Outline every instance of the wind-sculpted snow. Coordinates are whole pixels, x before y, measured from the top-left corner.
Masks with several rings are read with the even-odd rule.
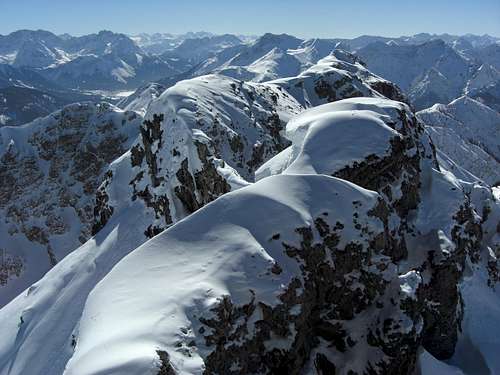
[[[492,190],[467,171],[464,163],[434,147],[431,127],[425,128],[411,110],[397,86],[371,73],[357,57],[338,49],[321,61],[314,61],[330,47],[329,41],[305,43],[287,36],[265,36],[231,58],[235,66],[253,66],[262,80],[308,67],[302,74],[265,83],[245,82],[222,75],[208,75],[180,82],[168,89],[156,84],[145,86],[120,104],[134,112],[124,112],[108,105],[76,105],[25,127],[1,129],[2,172],[4,205],[1,241],[11,247],[1,255],[5,303],[58,262],[47,274],[0,310],[0,374],[81,374],[108,373],[131,374],[250,374],[265,373],[412,374],[417,367],[426,375],[436,371],[461,371],[465,374],[498,373],[500,364],[493,349],[500,345],[495,331],[499,323],[500,205]],[[457,132],[462,140],[485,151],[494,147],[494,135],[480,139],[469,126]],[[456,118],[471,119],[466,107],[446,110]],[[480,86],[487,78],[478,75],[472,87]],[[47,264],[46,268],[32,268],[34,264]]]
[[[0,178],[2,182],[0,189],[0,250],[2,254],[2,265],[0,271],[0,305],[4,304],[41,277],[44,273],[75,248],[89,239],[94,218],[95,193],[109,164],[129,148],[137,136],[142,117],[133,112],[123,112],[108,103],[71,105],[46,117],[20,127],[4,127],[0,129]]]
[[[347,345],[347,340],[362,341],[358,346],[366,346],[366,339],[354,333],[351,337],[331,318],[322,317],[321,311],[314,311],[316,306],[328,313],[328,293],[357,297],[362,305],[377,295],[385,283],[374,267],[370,270],[368,259],[377,239],[383,232],[382,222],[367,213],[378,204],[376,194],[344,181],[324,176],[277,176],[225,196],[145,244],[119,263],[95,290],[88,301],[80,324],[75,353],[67,367],[67,374],[114,372],[125,374],[148,373],[156,362],[160,368],[157,352],[166,352],[164,365],[183,373],[202,373],[204,366],[209,373],[253,373],[291,370],[306,359],[300,351],[311,349],[318,338],[308,335],[308,321],[324,334],[326,342],[333,340],[337,346]],[[346,278],[347,285],[338,289],[326,285],[335,278]],[[354,313],[347,304],[344,312],[331,310],[337,320]],[[358,289],[360,280],[372,278],[372,291]],[[366,273],[358,274],[353,268],[357,263],[366,264]],[[393,296],[399,298],[398,277],[393,277]],[[322,275],[317,278],[307,274],[316,267],[323,268]],[[374,255],[373,261],[381,266],[386,264],[387,258]],[[368,325],[377,321],[376,315],[358,323]],[[325,288],[320,295],[315,296],[314,288]],[[130,322],[131,326],[123,333],[123,322]],[[351,262],[344,258],[348,255],[360,257]],[[341,262],[346,262],[335,274],[334,263],[339,267]],[[385,272],[388,280],[395,268]],[[107,357],[102,357],[102,348],[106,348]],[[224,338],[224,330],[234,332]],[[398,312],[405,322],[409,318]],[[104,332],[97,337],[91,332]]]
[[[222,76],[211,75],[181,82],[166,91],[149,105],[146,120],[141,128],[141,137],[122,160],[117,161],[108,179],[97,195],[103,197],[103,204],[99,209],[99,228],[103,226],[111,215],[118,214],[134,200],[143,201],[151,218],[144,221],[148,225],[142,230],[150,237],[223,194],[252,182],[255,169],[268,159],[289,145],[288,141],[280,133],[289,117],[303,109],[295,100],[274,86],[269,85],[249,84]],[[116,196],[112,191],[125,184],[128,188],[120,187]]]
[[[137,143],[111,165],[96,197],[100,203],[95,237],[61,261],[46,276],[0,311],[0,328],[5,338],[0,344],[0,374],[87,374],[91,373],[228,374],[285,373],[412,374],[417,366],[427,375],[438,369],[474,374],[483,371],[498,372],[500,363],[493,348],[500,344],[493,333],[498,325],[499,294],[500,204],[489,187],[460,181],[440,164],[428,134],[406,104],[379,98],[353,98],[313,108],[293,118],[286,105],[301,107],[273,85],[245,84],[228,78],[209,76],[177,84],[151,103]],[[253,184],[240,177],[249,170],[232,159],[235,155],[248,156],[245,146],[240,153],[229,153],[231,146],[224,134],[236,135],[245,140],[290,139],[291,144],[261,167]],[[259,114],[268,114],[267,110],[275,110],[282,121],[292,117],[277,139],[258,127]],[[149,241],[144,239],[168,228]]]
[[[121,103],[127,109],[142,113],[147,112],[146,120],[140,127],[141,116],[128,112],[137,122],[132,136],[118,150],[108,146],[94,150],[97,154],[111,152],[113,156],[94,166],[98,174],[86,191],[85,212],[78,214],[85,218],[84,235],[71,231],[63,245],[57,244],[56,248],[63,247],[65,252],[55,251],[57,260],[104,227],[112,217],[127,215],[137,219],[133,234],[144,241],[223,194],[246,185],[254,180],[254,172],[265,162],[288,146],[290,141],[284,135],[284,127],[288,119],[304,110],[304,106],[286,91],[282,83],[247,83],[219,75],[210,75],[182,82],[164,92],[161,85],[153,84],[143,88]],[[360,76],[361,65],[354,62],[354,56],[337,51],[337,55],[353,63],[342,62],[336,58],[325,64],[321,63],[307,80],[308,98],[313,98],[318,87],[329,92],[331,96],[310,100],[316,102],[338,100],[351,95],[350,86],[358,84],[366,90],[365,95],[382,96],[382,92],[367,88],[365,82],[386,82],[366,72],[364,81],[346,72],[350,69]],[[32,236],[20,245],[20,250],[7,254],[6,268],[10,278],[19,272],[21,261],[18,254],[30,252],[33,246],[37,247],[41,237],[45,247],[45,234],[36,232],[37,236]],[[69,198],[60,199],[62,186],[68,183],[72,192],[73,181],[60,180],[62,185],[44,191],[45,201],[50,203],[51,211],[65,210]],[[19,281],[14,294],[5,294],[4,304],[40,277],[40,272],[27,282]],[[19,200],[15,204],[27,220],[31,214],[32,200]],[[78,117],[79,130],[91,126],[92,118]],[[12,162],[12,169],[19,169],[23,160]],[[64,163],[69,163],[74,156],[65,154]],[[75,205],[81,195],[69,200]],[[77,165],[83,170],[88,166],[83,162]],[[69,217],[70,227],[74,229],[81,219],[74,226]],[[140,136],[134,144],[138,127]],[[390,85],[382,87],[396,88]]]
[[[347,167],[352,167],[364,161],[368,158],[379,159],[389,156],[394,145],[403,140],[403,135],[399,132],[403,127],[404,116],[409,116],[411,112],[408,106],[400,103],[378,98],[356,98],[347,99],[313,108],[295,117],[286,126],[286,137],[292,141],[292,145],[260,168],[256,173],[257,180],[272,174],[293,173],[333,174]],[[399,122],[397,127],[395,121]]]
[[[114,184],[123,184],[123,178],[130,187],[129,198],[143,200],[156,219],[145,230],[151,236],[219,196],[252,181],[257,168],[289,145],[289,140],[281,134],[285,124],[290,117],[317,103],[333,101],[356,95],[382,97],[385,92],[400,98],[400,93],[396,87],[366,71],[361,65],[353,60],[349,63],[332,56],[329,60],[319,63],[303,76],[267,83],[246,83],[220,75],[210,75],[180,82],[149,104],[140,142],[132,148],[130,154],[119,163],[130,163],[133,169],[119,168],[127,171],[126,177],[110,178],[99,192],[104,201],[119,202],[114,206],[107,202],[98,209],[98,230],[114,212],[118,212],[124,203],[105,190],[114,190],[112,180],[121,181]],[[297,86],[296,81],[305,84],[300,94],[288,90]],[[338,56],[347,59],[356,59],[351,54],[338,52]]]

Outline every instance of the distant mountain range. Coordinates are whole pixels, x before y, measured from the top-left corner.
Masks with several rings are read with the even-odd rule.
[[[168,88],[180,80],[211,73],[216,73],[247,81],[262,82],[280,78],[296,76],[338,48],[357,54],[371,71],[399,85],[408,96],[411,103],[420,110],[439,102],[445,104],[462,95],[468,95],[495,109],[500,108],[500,95],[498,85],[500,74],[500,39],[485,35],[481,36],[469,35],[462,36],[425,34],[395,38],[364,36],[352,39],[314,39],[304,40],[288,35],[266,34],[260,37],[250,37],[238,35],[215,35],[203,32],[180,35],[164,34],[143,34],[132,36],[105,31],[80,37],[58,35],[42,30],[20,30],[0,38],[0,90],[13,86],[27,88],[34,102],[47,104],[47,110],[43,110],[46,104],[27,110],[20,100],[19,89],[3,90],[4,103],[0,110],[1,124],[20,124],[46,114],[57,107],[49,103],[66,104],[80,100],[82,92],[94,91],[91,100],[105,100],[104,92],[136,89],[154,81]]]
[[[138,86],[146,82],[182,72],[167,60],[145,52],[127,36],[106,31],[81,37],[60,36],[44,31],[35,31],[21,30],[0,38],[0,62],[10,65],[14,68],[31,69],[46,80],[57,83],[57,87],[75,89],[115,89]],[[36,87],[37,82],[20,80],[25,84]]]

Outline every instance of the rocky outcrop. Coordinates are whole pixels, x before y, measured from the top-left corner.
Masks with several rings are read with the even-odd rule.
[[[210,75],[172,87],[151,105],[136,142],[110,165],[97,192],[96,236],[68,257],[9,309],[16,322],[0,319],[8,343],[0,348],[1,363],[9,363],[11,350],[1,353],[1,349],[39,343],[41,334],[30,327],[58,333],[37,353],[19,351],[14,367],[20,371],[32,365],[42,373],[76,372],[91,363],[93,372],[127,371],[132,362],[134,372],[231,374],[260,373],[413,374],[422,350],[438,360],[446,360],[455,354],[467,312],[462,284],[468,275],[486,276],[478,288],[495,288],[500,208],[489,187],[464,183],[454,178],[439,162],[432,141],[406,104],[376,97],[346,99],[314,108],[296,116],[282,129],[287,113],[303,109],[291,95],[274,84],[249,84]],[[56,364],[44,360],[49,351],[69,345]],[[257,183],[249,183],[242,176],[256,170]],[[44,243],[43,234],[35,228],[29,236]],[[67,310],[71,312],[63,328],[56,324]],[[52,217],[53,227],[62,232],[61,223]],[[106,347],[106,361],[98,361]],[[123,361],[123,347],[127,348],[127,361]]]
[[[349,121],[340,115],[332,116],[330,120],[321,120],[319,109],[311,112],[311,126],[301,120],[301,116],[288,126],[294,131],[289,136],[298,142],[294,151],[294,144],[284,152],[291,157],[278,156],[257,172],[261,179],[272,171],[287,173],[298,173],[309,171],[312,167],[316,173],[330,174],[379,193],[382,199],[380,204],[370,212],[384,223],[384,236],[382,254],[389,256],[393,265],[400,269],[400,278],[406,272],[412,272],[419,276],[419,287],[410,303],[404,303],[402,308],[421,326],[418,333],[412,333],[413,351],[420,345],[437,359],[449,359],[454,353],[461,327],[463,308],[460,285],[468,264],[488,263],[488,268],[493,267],[483,241],[483,231],[480,218],[487,219],[489,214],[482,208],[486,201],[493,199],[491,195],[476,208],[471,204],[470,194],[465,192],[454,193],[454,197],[432,209],[446,211],[446,220],[442,226],[452,228],[445,233],[440,230],[432,229],[418,219],[420,215],[429,215],[427,202],[430,184],[445,184],[451,192],[460,189],[450,181],[446,181],[441,173],[432,142],[408,107],[379,103],[370,109],[370,104],[377,101],[365,99],[348,101],[357,109],[372,110],[376,113],[393,114],[383,118],[384,124],[397,132],[387,136],[387,148],[382,152],[363,148],[366,157],[360,158],[354,153],[348,159],[335,151],[328,153],[320,143],[320,139],[337,140],[327,147],[336,150],[346,144],[346,140],[357,139],[344,133],[363,134],[364,130],[355,129],[354,123],[345,128],[342,121]],[[398,359],[398,363],[409,363],[407,368],[380,367],[372,373],[411,373],[415,360],[414,356],[410,361]],[[340,101],[338,105],[331,105],[331,111],[346,110],[346,106]],[[335,163],[330,163],[317,159],[328,154]],[[397,344],[394,348],[396,353],[409,352]],[[384,344],[372,338],[375,345],[384,348]],[[335,126],[342,132],[342,136],[335,136]],[[384,105],[387,112],[379,111]],[[328,121],[332,122],[330,126],[324,126]],[[377,137],[373,129],[373,140]],[[420,240],[427,245],[417,244]],[[345,159],[347,166],[341,166]],[[351,300],[350,304],[359,305]],[[280,165],[284,160],[288,164]]]
[[[151,215],[146,221],[151,221],[144,230],[146,237],[151,237],[220,196],[236,188],[247,184],[246,180],[252,180],[254,171],[265,161],[288,146],[289,142],[282,134],[285,122],[284,116],[302,111],[302,107],[293,99],[276,87],[268,85],[249,84],[222,76],[207,76],[179,83],[150,104],[146,118],[140,129],[140,137],[127,156],[127,168],[131,168],[131,178],[126,182],[131,188],[130,197],[132,201],[142,201]],[[112,201],[121,201],[112,197],[116,185],[124,183],[113,177],[110,183],[103,184],[100,189],[101,196],[108,195]],[[107,217],[107,213],[118,213],[121,209],[107,205],[95,213],[96,223],[101,223],[101,216]]]
[[[415,365],[420,332],[418,316],[412,316],[403,310],[414,303],[399,288],[397,275],[388,258],[380,256],[384,243],[388,242],[383,232],[375,233],[360,225],[358,234],[365,233],[369,244],[365,246],[356,241],[347,242],[345,246],[339,246],[342,239],[344,225],[340,222],[331,228],[325,219],[329,215],[326,211],[322,216],[315,219],[313,227],[303,227],[295,229],[301,239],[299,247],[282,242],[284,253],[301,265],[301,273],[292,280],[278,297],[279,303],[273,307],[254,298],[246,305],[233,305],[229,297],[225,296],[213,310],[214,318],[210,319],[201,318],[202,325],[212,333],[205,336],[206,344],[212,350],[205,361],[205,374],[222,373],[230,374],[271,373],[301,374],[308,362],[317,374],[342,373],[359,374],[367,372],[389,374],[411,373]],[[375,351],[367,362],[351,361],[346,358],[361,358],[369,346]],[[253,332],[248,332],[248,323],[258,318]],[[286,349],[273,343],[282,340],[287,342]],[[360,202],[353,201],[354,218],[358,215],[355,211]],[[359,334],[353,327],[364,332]]]
[[[303,111],[304,107],[361,95],[379,97],[383,95],[370,87],[373,83],[392,88],[391,95],[402,97],[396,87],[372,74],[352,55],[338,50],[336,54],[326,58],[298,77],[274,81],[267,84],[247,83],[223,76],[211,75],[180,82],[149,104],[145,121],[142,127],[140,141],[131,148],[129,156],[134,175],[128,182],[132,186],[131,200],[141,199],[152,212],[154,220],[146,230],[147,236],[155,234],[223,194],[252,181],[256,170],[269,159],[289,146],[290,142],[284,135],[285,124],[288,117]],[[101,214],[98,210],[95,217],[98,222]],[[112,183],[108,190],[114,190]]]
[[[340,50],[334,50],[332,54],[322,59],[296,77],[285,78],[271,81],[284,89],[306,108],[312,107],[331,102],[348,98],[363,97],[382,97],[405,102],[406,98],[399,88],[394,84],[371,73],[357,57],[347,52]]]
[[[80,244],[89,239],[100,225],[94,226],[94,209],[107,203],[105,196],[96,192],[103,179],[108,165],[127,150],[138,133],[141,117],[133,112],[124,112],[107,103],[91,104],[73,104],[50,115],[18,128],[4,127],[0,133],[0,178],[2,182],[0,190],[0,214],[2,218],[0,246],[29,268],[32,276],[29,280],[19,280],[21,290],[34,281],[33,276],[42,274]],[[29,263],[44,248],[48,256],[47,265]],[[101,219],[101,224],[111,215],[108,211]],[[21,277],[22,273],[18,270],[15,275]]]

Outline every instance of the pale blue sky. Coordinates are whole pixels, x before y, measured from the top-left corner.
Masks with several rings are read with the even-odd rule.
[[[95,32],[104,29],[125,33],[154,32],[182,33],[188,31],[208,31],[216,33],[259,34],[267,32],[292,34],[303,37],[351,37],[365,34],[389,36],[409,35],[421,32],[461,34],[470,33],[500,36],[500,0],[360,0],[356,1],[318,0],[301,1],[293,0],[217,0],[73,0],[0,0],[0,34],[6,34],[18,29],[44,29],[58,33],[66,32],[77,35]]]

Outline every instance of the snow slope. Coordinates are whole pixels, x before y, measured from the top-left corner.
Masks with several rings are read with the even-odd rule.
[[[222,76],[211,75],[180,82],[167,90],[149,104],[145,122],[141,129],[141,136],[124,157],[117,161],[113,171],[98,193],[103,199],[96,209],[100,217],[99,226],[104,226],[110,217],[121,214],[122,210],[128,210],[130,203],[136,200],[143,203],[145,217],[138,226],[145,240],[226,192],[245,185],[253,179],[253,173],[261,164],[288,145],[288,141],[280,133],[288,118],[304,109],[294,99],[270,85],[246,83]]]
[[[71,251],[89,239],[94,219],[95,194],[109,164],[129,148],[137,136],[142,118],[134,112],[125,112],[107,103],[82,103],[68,106],[50,115],[23,126],[0,128],[0,174],[2,182],[0,189],[0,247],[3,259],[9,259],[0,269],[0,305],[4,305],[28,286],[34,282]]]
[[[268,33],[250,43],[225,49],[209,58],[194,69],[192,76],[210,73],[217,73],[248,81],[263,82],[282,77],[295,76],[305,69],[315,64],[322,58],[329,55],[338,45],[335,41],[323,39],[302,40],[286,34],[279,35]]]
[[[119,101],[116,105],[120,108],[129,111],[135,111],[139,113],[143,116],[145,115],[150,102],[159,97],[166,89],[166,87],[158,83],[151,83],[137,89],[135,92]]]
[[[494,110],[469,97],[463,96],[453,101],[447,105],[437,104],[430,108],[418,112],[417,115],[421,121],[425,123],[435,143],[436,147],[458,164],[462,168],[467,170],[490,185],[498,184],[500,180],[500,114]]]
[[[297,76],[279,79],[269,82],[279,86],[290,94],[306,108],[350,97],[384,97],[392,99],[405,101],[405,98],[397,86],[379,77],[367,70],[361,62],[353,55],[341,50],[336,50],[330,55],[320,60],[315,64]]]
[[[395,102],[388,102],[382,99],[360,98],[355,98],[332,103],[314,108],[294,118],[287,124],[286,135],[293,142],[291,146],[265,164],[255,173],[258,180],[271,175],[285,173],[332,174],[346,167],[355,165],[361,162],[371,155],[386,157],[390,155],[393,139],[399,138],[401,134],[383,122],[396,117],[395,113],[400,110],[400,106]],[[370,134],[370,137],[363,137],[363,134]]]
[[[129,206],[120,187],[120,197],[113,196],[114,184],[121,184],[124,178],[129,190],[125,197],[144,201],[154,220],[146,220],[147,228],[142,229],[150,236],[181,219],[222,194],[253,181],[255,171],[265,162],[288,146],[290,141],[283,134],[284,126],[289,119],[312,104],[304,101],[304,95],[314,104],[338,100],[346,97],[355,96],[358,88],[367,96],[384,97],[381,93],[370,87],[395,95],[400,93],[394,86],[364,70],[359,72],[362,67],[335,60],[312,68],[311,72],[303,76],[267,83],[247,83],[220,75],[209,75],[179,82],[149,104],[146,115],[147,123],[142,127],[141,138],[120,163],[126,165],[119,170],[127,171],[123,177],[111,176],[100,193],[107,203],[95,209],[103,216],[100,225],[104,225],[108,217]],[[300,95],[286,91],[301,81],[306,82]],[[342,68],[350,70],[355,73],[346,72]]]
[[[270,176],[226,194],[144,243],[140,227],[148,218],[140,199],[124,201],[131,167],[128,152],[109,167],[116,181],[107,184],[110,206],[117,202],[129,207],[115,210],[98,234],[55,266],[45,277],[0,311],[0,327],[6,339],[0,342],[0,374],[161,373],[304,373],[359,372],[410,374],[418,363],[426,375],[437,369],[471,375],[483,365],[494,373],[500,364],[493,349],[499,344],[495,329],[499,322],[495,307],[499,305],[498,264],[500,205],[488,187],[459,181],[437,161],[429,135],[405,104],[380,98],[353,98],[311,109],[292,119],[286,126],[292,145],[262,166],[276,166]],[[210,75],[170,88],[150,105],[142,134],[142,148],[149,138],[151,150],[163,149],[171,137],[206,137],[188,119],[198,112],[210,117],[209,108],[224,121],[224,113],[237,108],[250,89],[258,91],[259,84],[247,84],[236,91],[214,90],[235,81]],[[458,355],[463,346],[476,349],[469,361]],[[174,133],[161,142],[153,136],[171,128]],[[167,127],[154,119],[162,108]],[[189,148],[178,149],[183,157]],[[449,366],[440,361],[451,359]]]
[[[154,99],[162,90],[161,86],[154,84],[147,86],[122,102],[126,109],[146,114],[146,122],[133,130],[141,136],[136,140],[126,136],[127,148],[97,149],[98,154],[111,152],[115,157],[95,166],[85,194],[70,195],[70,203],[81,208],[75,201],[84,197],[85,214],[80,214],[84,223],[84,236],[74,234],[72,243],[74,247],[103,228],[112,218],[127,215],[135,218],[134,235],[144,241],[226,192],[242,187],[254,180],[254,171],[290,144],[283,131],[287,121],[312,103],[304,101],[305,96],[315,104],[349,97],[359,89],[366,95],[380,97],[385,93],[399,92],[395,87],[366,71],[358,63],[351,64],[332,58],[329,63],[321,64],[296,80],[306,83],[300,93],[289,94],[286,89],[295,87],[294,78],[269,84],[247,83],[219,75],[212,75],[181,82]],[[56,211],[67,205],[57,203],[66,191],[59,186],[43,193]],[[92,128],[93,117],[86,117],[70,111],[68,123],[77,122],[79,129]],[[23,171],[30,167],[23,165],[25,158],[13,160],[11,169]],[[15,288],[18,292],[37,279],[18,280]],[[31,211],[30,200],[18,200],[16,208]],[[20,245],[28,254],[35,238]],[[129,117],[140,123],[142,116],[127,112]],[[73,187],[73,180],[60,182]],[[86,160],[92,155],[85,153],[81,156]],[[15,295],[9,294],[4,303]],[[72,159],[76,156],[72,154],[66,158]],[[71,249],[64,247],[65,254]],[[373,90],[370,85],[381,91]]]
[[[170,51],[165,52],[162,56],[168,58],[168,57],[179,58],[187,60],[193,64],[197,64],[218,53],[225,49],[241,45],[244,43],[237,37],[230,34],[226,34],[224,35],[215,35],[196,38],[189,38],[184,40],[175,48]]]
[[[280,304],[279,295],[286,292],[286,287],[300,271],[299,264],[283,252],[281,241],[298,246],[301,237],[294,233],[294,229],[310,225],[317,217],[322,217],[332,226],[339,222],[346,224],[341,233],[348,238],[360,237],[360,230],[355,229],[351,219],[354,211],[367,218],[367,211],[377,203],[376,194],[357,187],[344,181],[322,176],[277,176],[225,196],[139,248],[118,264],[93,292],[87,303],[79,328],[79,338],[74,355],[65,372],[71,374],[118,372],[125,374],[149,373],[157,362],[160,367],[155,348],[169,352],[171,365],[180,373],[203,373],[203,361],[212,349],[206,345],[198,330],[203,326],[198,319],[219,305],[221,296],[228,295],[235,307],[256,301],[272,308]],[[258,307],[254,317],[246,318],[241,323],[251,332],[257,333]],[[363,219],[361,223],[377,233],[382,230],[379,222]],[[128,334],[123,335],[122,322],[133,322]],[[269,341],[269,346],[282,347],[279,340]],[[284,234],[278,241],[270,241],[278,233]],[[359,201],[360,211],[353,208],[353,201]],[[104,359],[100,354],[105,346],[107,354]],[[273,272],[273,267],[280,267],[284,272]],[[360,243],[366,246],[368,241],[360,238]],[[343,242],[337,245],[341,248],[348,244]],[[152,332],[146,339],[143,332]],[[96,337],[92,332],[104,332]],[[192,244],[186,252],[187,241]],[[236,360],[233,368],[239,369]],[[126,280],[141,280],[131,283]],[[107,311],[104,316],[98,311]],[[240,362],[240,366],[251,365]],[[225,369],[229,372],[230,362]],[[167,292],[163,285],[169,285]],[[113,298],[109,298],[111,289]]]
[[[371,71],[395,83],[405,91],[417,109],[422,109],[439,102],[446,103],[460,96],[464,89],[473,67],[472,61],[457,52],[442,40],[435,40],[418,45],[408,45],[402,46],[394,44],[378,43],[371,44],[357,51],[357,53]]]

